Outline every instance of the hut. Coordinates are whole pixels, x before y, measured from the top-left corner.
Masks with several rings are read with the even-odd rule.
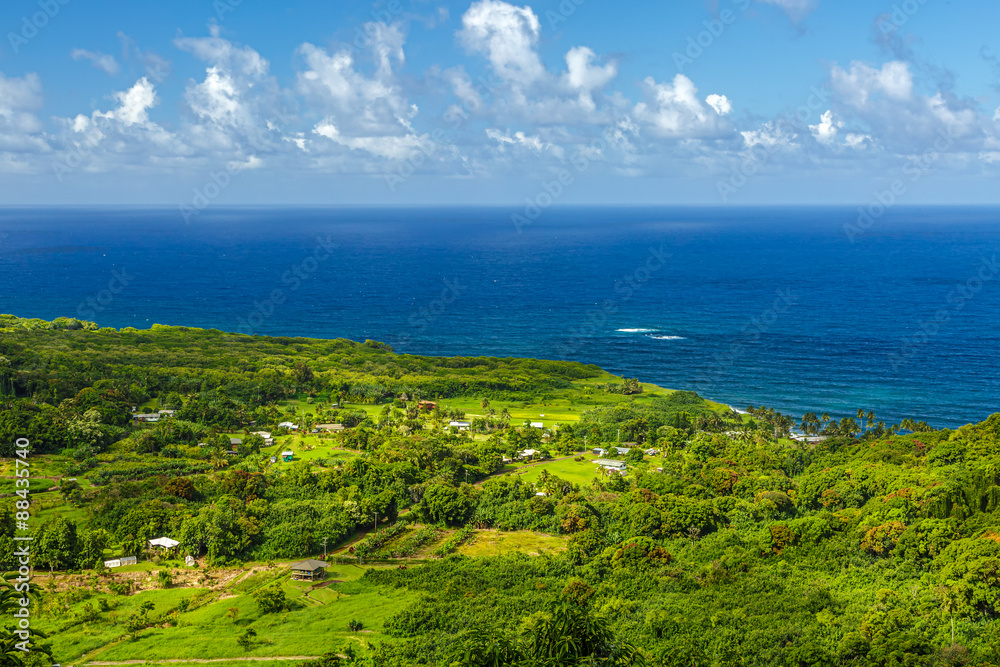
[[[290,565],[292,575],[292,579],[311,581],[319,579],[323,579],[326,575],[325,568],[329,566],[326,562],[312,559],[307,559]]]

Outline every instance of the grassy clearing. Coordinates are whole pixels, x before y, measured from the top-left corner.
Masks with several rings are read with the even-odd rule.
[[[593,461],[597,458],[587,454],[584,461],[575,461],[571,459],[562,460],[525,467],[511,474],[515,475],[526,483],[536,483],[544,470],[549,473],[574,484],[587,485],[591,484],[595,478],[599,477],[598,468]]]
[[[565,550],[566,546],[566,538],[528,531],[504,532],[488,530],[477,530],[471,540],[458,548],[457,553],[468,556],[495,556],[512,551],[516,551],[530,555],[540,555],[544,553],[552,553]]]

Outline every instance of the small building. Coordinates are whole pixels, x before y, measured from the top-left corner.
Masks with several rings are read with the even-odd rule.
[[[289,462],[293,460],[294,452],[290,450],[289,451],[285,451],[281,453],[282,460],[285,462]]]
[[[272,464],[276,463],[277,459],[277,457],[275,456],[271,456],[269,460]]]
[[[149,545],[154,548],[158,548],[164,551],[176,548],[179,544],[179,542],[167,537],[160,537],[148,541]]]
[[[535,428],[542,429],[545,427],[544,426],[543,422],[530,422],[530,427]]]
[[[437,406],[436,402],[430,401],[419,401],[418,404],[419,409],[427,411],[433,411]]]
[[[243,441],[242,440],[241,438],[230,438],[229,440],[230,444],[234,449],[241,445]]]
[[[470,422],[464,421],[452,421],[449,423],[449,427],[454,427],[461,431],[468,431],[471,425]]]
[[[329,566],[326,562],[312,559],[309,559],[290,565],[293,580],[301,580],[312,581],[325,578],[326,574],[324,569]]]
[[[147,414],[137,414],[133,415],[133,420],[137,422],[152,423],[158,422],[160,418],[160,413],[149,413]]]
[[[104,567],[109,569],[114,568],[131,565],[135,565],[138,561],[137,557],[131,556],[133,557],[122,557],[115,559],[104,561]]]
[[[604,469],[619,472],[624,472],[627,468],[627,464],[623,461],[607,459],[597,459],[593,462]]]
[[[166,409],[162,409],[157,412],[162,417],[166,417],[171,418],[176,415],[176,410]]]
[[[519,458],[526,459],[545,458],[541,450],[531,449],[527,449],[519,452]]]
[[[289,421],[285,421],[278,424],[278,428],[285,428],[289,430],[298,430],[299,426]]]
[[[341,432],[346,430],[343,424],[319,424],[315,427],[318,431],[323,432]]]

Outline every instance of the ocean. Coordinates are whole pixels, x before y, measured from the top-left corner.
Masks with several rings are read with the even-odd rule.
[[[512,208],[208,208],[186,222],[177,209],[0,209],[0,312],[38,318],[81,317],[105,326],[147,328],[156,323],[260,334],[385,341],[401,352],[429,355],[508,356],[578,360],[667,387],[690,390],[738,408],[764,404],[799,418],[805,410],[845,417],[862,408],[891,423],[908,416],[949,428],[983,419],[1000,408],[1000,276],[996,255],[1000,236],[1000,208],[894,208],[860,222],[857,208],[552,208],[515,226]]]

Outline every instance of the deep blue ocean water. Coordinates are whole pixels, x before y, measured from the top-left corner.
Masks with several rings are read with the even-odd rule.
[[[765,404],[798,416],[809,410],[845,417],[862,407],[891,422],[909,416],[947,427],[977,421],[1000,409],[1000,270],[994,263],[1000,243],[1000,209],[898,207],[850,240],[843,227],[859,217],[856,208],[755,208],[739,209],[571,208],[548,210],[518,233],[511,221],[512,209],[208,209],[186,224],[176,209],[1,209],[0,215],[0,312],[32,317],[79,316],[105,326],[146,328],[156,323],[268,334],[389,341],[398,351],[432,355],[482,355],[574,359],[673,388],[692,390],[737,407]]]

